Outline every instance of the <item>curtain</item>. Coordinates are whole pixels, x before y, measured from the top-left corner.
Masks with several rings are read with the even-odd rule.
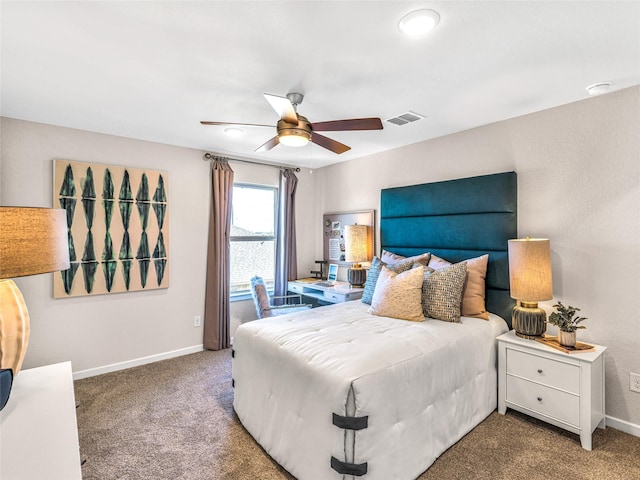
[[[211,194],[207,262],[203,344],[205,349],[218,350],[228,348],[230,344],[230,244],[231,208],[234,173],[225,158],[213,157],[211,168]]]
[[[279,203],[277,229],[276,252],[276,263],[274,295],[286,295],[288,280],[295,280],[297,277],[297,262],[295,216],[295,197],[298,180],[292,169],[283,169],[280,173]]]

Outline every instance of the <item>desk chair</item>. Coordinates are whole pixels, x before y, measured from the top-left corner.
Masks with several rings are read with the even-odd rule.
[[[300,311],[312,308],[312,305],[306,304],[302,304],[302,300],[301,295],[290,295],[269,297],[266,286],[262,278],[258,276],[254,276],[250,281],[252,295],[255,305],[258,319]],[[278,305],[272,305],[272,301],[276,299],[280,299],[287,301],[297,299],[297,303]]]

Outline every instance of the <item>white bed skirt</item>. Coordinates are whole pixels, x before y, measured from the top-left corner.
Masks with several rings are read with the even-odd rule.
[[[365,480],[414,480],[431,465],[437,457],[490,414],[497,406],[496,337],[509,329],[501,318],[492,315],[489,321],[463,317],[461,325],[431,319],[418,323],[368,315],[368,305],[355,301],[243,324],[235,331],[233,351],[234,408],[242,424],[271,457],[300,480],[341,480],[340,468],[351,470]],[[355,425],[356,430],[344,428],[343,422]]]

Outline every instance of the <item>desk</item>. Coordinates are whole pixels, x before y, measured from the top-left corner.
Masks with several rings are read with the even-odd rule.
[[[82,478],[81,470],[71,363],[66,362],[47,366],[20,371],[15,378],[8,403],[0,414],[0,478],[10,480],[18,479],[23,480],[78,480]]]
[[[315,279],[301,279],[288,282],[288,291],[315,299],[321,304],[338,303],[360,299],[364,291],[364,288],[353,288],[346,282],[334,282],[334,286],[323,286],[328,282]]]

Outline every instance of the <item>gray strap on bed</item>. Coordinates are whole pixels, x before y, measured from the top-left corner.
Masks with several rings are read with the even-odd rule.
[[[368,428],[368,416],[358,417],[353,417],[341,416],[333,413],[333,425],[343,429],[356,430],[360,430]]]
[[[365,475],[367,473],[368,465],[366,462],[361,464],[356,464],[346,463],[339,460],[332,456],[331,459],[331,468],[340,474],[346,475],[361,476]]]

